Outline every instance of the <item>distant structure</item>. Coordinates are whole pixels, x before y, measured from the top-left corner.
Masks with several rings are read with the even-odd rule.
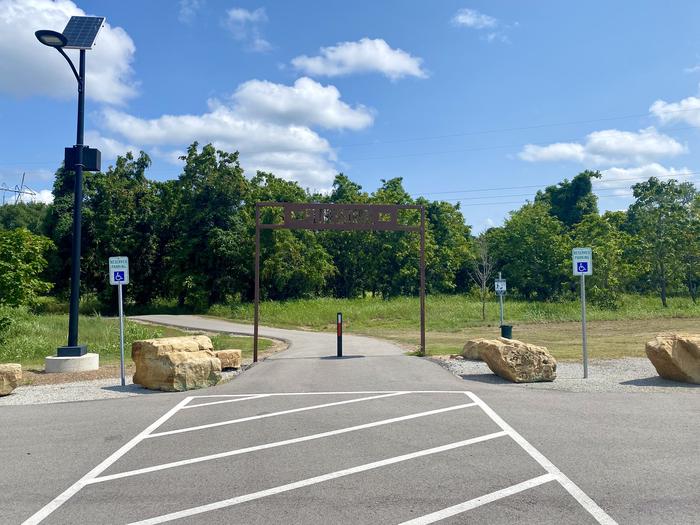
[[[36,200],[37,193],[25,184],[25,179],[26,173],[23,172],[20,184],[14,186],[14,188],[11,188],[4,182],[0,184],[0,192],[2,192],[2,205],[8,204],[8,194],[14,194],[14,196],[10,196],[10,202],[13,198],[14,200],[13,204],[17,204],[20,202],[24,202],[23,196],[29,196],[30,202],[35,202]]]

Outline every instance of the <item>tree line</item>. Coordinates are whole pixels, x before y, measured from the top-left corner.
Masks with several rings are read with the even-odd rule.
[[[552,300],[574,296],[577,284],[571,274],[571,247],[592,246],[594,255],[594,274],[589,280],[591,301],[608,308],[618,307],[623,293],[657,293],[664,306],[671,295],[686,294],[696,302],[700,283],[700,194],[691,183],[652,178],[633,186],[634,203],[626,210],[600,214],[591,181],[601,175],[591,170],[537,192],[532,200],[510,214],[503,225],[474,236],[458,204],[410,197],[400,177],[382,180],[379,188],[370,193],[344,175],[338,174],[329,193],[313,193],[292,182],[261,171],[247,178],[236,154],[193,143],[182,158],[185,164],[176,180],[154,181],[146,177],[151,161],[146,153],[121,155],[107,171],[85,174],[82,240],[82,294],[91,294],[107,307],[115,300],[105,272],[108,256],[127,255],[133,280],[126,290],[128,300],[144,306],[164,299],[198,311],[214,304],[253,299],[253,262],[256,201],[417,204],[426,208],[426,284],[428,293],[473,293],[485,300],[498,270],[508,279],[509,293],[531,300]],[[263,299],[280,300],[313,296],[358,297],[370,294],[384,298],[418,294],[419,237],[415,233],[264,230],[261,235],[261,292]],[[23,304],[47,292],[64,299],[69,287],[73,181],[73,173],[60,169],[56,172],[52,205],[23,204],[0,206],[0,304]]]

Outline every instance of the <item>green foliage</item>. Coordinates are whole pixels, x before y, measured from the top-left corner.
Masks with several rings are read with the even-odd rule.
[[[49,210],[49,205],[42,203],[19,203],[0,206],[0,229],[12,230],[19,228],[25,228],[37,235],[46,235],[45,223]]]
[[[649,280],[659,292],[662,303],[666,307],[669,290],[682,281],[684,270],[683,260],[689,255],[688,263],[692,269],[697,256],[698,243],[693,242],[693,231],[695,227],[695,202],[699,195],[691,183],[679,183],[675,180],[663,181],[653,177],[647,181],[633,185],[633,191],[636,201],[630,207],[628,213],[628,222],[629,228],[636,238],[636,255],[648,268],[647,275]]]
[[[566,271],[567,263],[570,259],[568,249],[570,241],[562,223],[551,215],[547,205],[541,202],[522,206],[520,210],[513,212],[502,228],[494,228],[488,232],[489,242],[494,248],[497,270],[502,272],[510,281],[514,289],[524,297],[529,299],[548,300],[553,298],[562,291],[562,285],[568,281]]]
[[[631,271],[631,265],[624,259],[625,251],[629,249],[632,241],[630,235],[618,228],[615,220],[616,216],[607,214],[600,216],[592,214],[585,217],[572,231],[572,242],[571,247],[591,247],[594,254],[593,266],[594,270],[593,275],[587,278],[587,294],[592,303],[604,308],[613,309],[619,308],[623,290],[623,285]]]
[[[341,173],[335,179],[330,192],[311,193],[296,183],[264,172],[245,177],[237,155],[193,143],[182,158],[184,167],[176,179],[159,182],[146,178],[151,159],[144,153],[124,155],[105,173],[85,173],[81,295],[91,299],[80,307],[112,314],[116,308],[114,288],[108,285],[105,269],[109,255],[129,256],[133,281],[126,289],[127,304],[142,311],[161,307],[173,311],[205,311],[213,305],[253,300],[256,201],[292,202],[418,204],[425,206],[426,287],[429,294],[471,293],[476,260],[482,269],[477,245],[458,205],[423,198],[413,199],[399,177],[381,180],[380,188],[370,193]],[[574,246],[593,247],[595,274],[589,279],[588,296],[598,308],[625,308],[623,294],[660,292],[665,299],[683,294],[697,301],[700,280],[700,198],[692,185],[651,180],[635,187],[636,203],[628,210],[599,215],[591,181],[601,174],[588,170],[536,193],[534,201],[511,213],[504,226],[483,233],[494,272],[502,271],[509,284],[509,296],[535,300],[572,299],[578,287],[571,275],[570,249]],[[261,232],[261,299],[282,300],[330,296],[348,298],[416,296],[419,290],[419,237],[416,233],[265,230]],[[34,305],[35,311],[52,311],[66,299],[69,280],[74,173],[59,169],[54,183],[54,202],[51,206],[5,207],[0,214],[0,225],[22,224],[47,233],[57,248],[45,255],[49,262],[40,280],[52,282],[57,303]],[[479,286],[479,297],[490,298],[491,275]],[[273,221],[280,209],[263,209],[263,221]],[[417,225],[420,214],[408,211],[404,218]]]
[[[585,216],[598,213],[597,198],[592,192],[592,186],[591,179],[601,177],[601,172],[587,170],[574,177],[571,181],[565,180],[555,186],[548,186],[542,191],[538,191],[535,197],[535,202],[541,202],[549,205],[550,214],[560,220],[568,229],[582,221]]]
[[[0,304],[12,306],[27,305],[32,303],[40,294],[47,293],[51,288],[51,284],[41,279],[41,275],[47,264],[45,256],[52,246],[51,241],[45,237],[33,234],[23,227],[13,230],[0,230]]]

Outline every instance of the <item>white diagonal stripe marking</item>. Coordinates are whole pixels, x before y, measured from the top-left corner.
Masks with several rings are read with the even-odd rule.
[[[208,424],[151,434],[146,437],[152,438],[211,428],[239,423],[289,414],[335,406],[360,402],[408,394],[402,390],[401,392],[394,392],[387,394],[372,396],[310,406],[293,409],[271,413]]]
[[[390,424],[466,408],[476,406],[476,402],[448,407],[374,422],[296,438],[255,446],[184,460],[113,474],[92,479],[89,483],[97,483],[173,468],[211,460],[219,459],[282,446],[304,442],[356,431]]]
[[[468,397],[478,404],[483,411],[537,462],[549,473],[555,476],[557,481],[576,499],[583,508],[587,511],[602,525],[618,525],[616,521],[611,517],[600,507],[581,489],[548,459],[507,423],[492,409],[476,395],[470,392],[464,392]]]
[[[428,525],[447,518],[495,501],[540,485],[552,481],[556,480],[555,476],[549,473],[508,487],[467,501],[411,520],[402,523],[399,525]]]
[[[507,435],[504,431],[494,433],[433,448],[427,449],[358,466],[295,482],[237,497],[179,511],[132,523],[129,525],[153,525],[188,517],[240,504],[246,502],[328,481],[362,472],[398,463],[421,457],[443,452],[493,439]]]

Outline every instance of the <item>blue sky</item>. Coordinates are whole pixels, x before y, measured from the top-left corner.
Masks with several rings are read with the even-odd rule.
[[[177,157],[193,139],[239,152],[246,170],[265,169],[314,189],[327,189],[340,170],[371,192],[382,178],[402,176],[409,193],[460,202],[467,221],[477,231],[501,222],[508,212],[533,197],[536,189],[593,168],[605,174],[595,185],[602,209],[622,209],[630,202],[629,186],[652,175],[698,182],[700,169],[698,130],[700,123],[700,3],[692,1],[563,2],[559,1],[317,1],[237,2],[209,0],[100,2],[96,1],[0,0],[0,105],[0,181],[12,187],[26,171],[29,186],[36,191],[51,189],[53,171],[61,163],[63,148],[75,142],[75,82],[60,55],[36,42],[32,33],[39,28],[61,29],[73,14],[107,16],[107,24],[88,56],[86,142],[101,149],[105,166],[126,149],[144,149],[153,157],[152,179],[173,178],[180,172]]]

